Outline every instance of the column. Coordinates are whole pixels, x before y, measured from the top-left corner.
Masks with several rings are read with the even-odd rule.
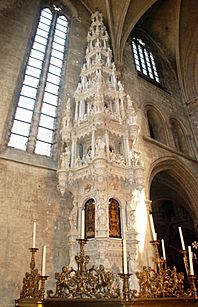
[[[123,239],[126,239],[126,217],[125,206],[120,206],[121,216],[121,221],[122,233],[121,235]]]
[[[129,144],[128,137],[125,136],[124,139],[124,144],[125,152],[126,164],[129,165],[130,165],[129,149]]]
[[[92,149],[91,154],[93,160],[95,153],[95,131],[93,128],[92,133],[91,148]]]
[[[119,100],[118,98],[115,102],[116,106],[116,112],[118,117],[120,118],[120,111],[119,104]]]
[[[123,100],[121,97],[120,101],[121,115],[122,118],[124,118],[124,112],[125,114],[124,110],[124,107]]]
[[[109,159],[109,135],[107,129],[105,133],[106,147],[106,151],[107,159]]]
[[[78,117],[78,113],[79,101],[76,101],[75,108],[75,121],[77,121]]]
[[[75,158],[74,155],[74,147],[75,143],[74,136],[73,134],[72,139],[71,154],[71,167],[74,167]]]

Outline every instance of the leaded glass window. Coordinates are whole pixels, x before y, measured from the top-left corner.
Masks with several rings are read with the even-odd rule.
[[[53,146],[56,141],[56,123],[58,102],[62,71],[64,63],[66,44],[68,33],[68,21],[60,7],[54,6],[42,8],[31,50],[28,59],[25,71],[22,85],[12,127],[8,146],[16,148],[41,155],[52,156]]]
[[[143,40],[139,38],[133,37],[132,40],[132,46],[135,62],[136,70],[144,75],[158,83],[160,83],[160,81],[156,65],[156,62],[152,53],[149,48],[149,47]]]

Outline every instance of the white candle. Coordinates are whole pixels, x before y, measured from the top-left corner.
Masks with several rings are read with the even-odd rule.
[[[34,221],[33,226],[33,242],[32,247],[35,248],[36,244],[36,221]]]
[[[180,237],[182,248],[182,250],[185,250],[185,247],[183,235],[181,227],[178,227],[179,231]]]
[[[81,239],[85,239],[85,211],[83,208],[81,216]]]
[[[166,259],[166,255],[165,248],[164,239],[161,239],[162,249],[163,257],[165,261]]]
[[[124,274],[128,274],[127,258],[127,254],[126,243],[126,239],[123,239],[123,269],[124,273],[123,271]]]
[[[46,245],[43,246],[42,259],[42,263],[41,276],[45,276],[46,266]]]
[[[189,261],[190,270],[190,274],[193,275],[194,275],[194,271],[193,264],[192,255],[191,246],[188,246]]]
[[[157,235],[155,231],[154,223],[152,214],[149,214],[150,219],[150,223],[153,239],[155,242],[157,239]]]

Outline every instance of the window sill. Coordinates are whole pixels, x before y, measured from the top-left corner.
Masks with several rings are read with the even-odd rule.
[[[12,161],[19,163],[33,166],[48,169],[53,170],[57,170],[57,161],[56,161],[49,157],[34,154],[30,154],[25,151],[9,147],[8,148],[0,153],[0,159],[2,159]]]
[[[152,79],[148,77],[142,73],[138,71],[137,72],[138,77],[140,77],[148,82],[162,90],[167,93],[171,95],[171,93],[160,83],[159,83]]]
[[[164,149],[170,152],[178,155],[184,158],[197,163],[198,162],[196,158],[195,157],[191,157],[181,152],[180,152],[173,148],[165,144],[161,143],[158,141],[147,136],[143,136],[143,140],[148,141],[148,142],[158,146],[159,147]]]

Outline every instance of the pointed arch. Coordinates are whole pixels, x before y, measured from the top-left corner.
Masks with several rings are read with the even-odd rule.
[[[87,200],[84,206],[85,210],[85,235],[86,239],[94,238],[95,236],[95,202],[93,198]]]
[[[186,132],[184,127],[178,120],[174,118],[170,118],[170,122],[172,134],[175,146],[177,150],[185,154],[189,154],[189,152],[187,142]]]
[[[121,238],[121,231],[120,214],[120,207],[119,203],[116,199],[112,198],[110,198],[109,201],[109,237],[120,238]]]
[[[157,110],[154,106],[150,105],[147,105],[146,108],[146,113],[148,124],[149,133],[151,138],[155,140],[164,144],[167,144],[166,126],[165,121],[159,110]]]
[[[157,160],[152,163],[149,170],[147,179],[148,185],[146,191],[147,197],[149,200],[149,195],[152,181],[155,176],[159,173],[163,171],[166,171],[175,181],[181,188],[185,193],[187,201],[188,201],[189,211],[191,214],[191,216],[194,216],[194,220],[198,219],[197,204],[198,194],[197,187],[198,183],[191,170],[187,169],[181,161],[172,157],[165,157]]]

